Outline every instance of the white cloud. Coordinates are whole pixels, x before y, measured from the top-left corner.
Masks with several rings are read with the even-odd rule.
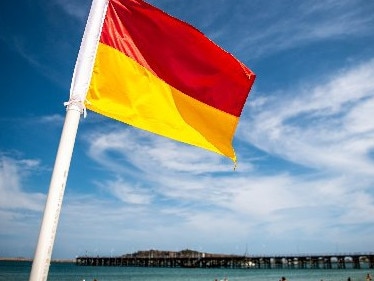
[[[149,190],[131,185],[129,182],[126,182],[122,179],[118,179],[114,181],[107,181],[98,185],[106,189],[116,197],[122,201],[126,203],[133,204],[150,204],[152,200],[152,196],[149,191]]]
[[[88,18],[87,8],[82,1],[64,0],[54,0],[54,1],[58,6],[62,8],[65,13],[73,18],[83,22]]]
[[[36,122],[46,123],[47,124],[54,124],[52,125],[59,124],[63,124],[64,122],[64,116],[57,114],[53,114],[55,115],[42,116],[37,118]]]
[[[211,171],[220,172],[232,171],[233,165],[229,160],[215,154],[192,146],[186,145],[133,128],[126,128],[122,123],[114,129],[109,132],[93,132],[85,138],[90,142],[89,155],[101,164],[111,169],[119,171],[127,170],[122,161],[127,161],[140,170],[152,174],[155,167],[161,168],[166,172],[201,174]],[[242,168],[250,169],[251,167],[243,164]],[[113,154],[117,155],[117,160],[112,158]]]
[[[43,201],[45,198],[43,194],[39,193],[28,193],[22,190],[22,183],[23,177],[27,174],[30,169],[32,170],[39,166],[39,161],[29,159],[17,160],[4,156],[0,156],[0,208],[5,209],[21,209],[35,211],[41,211],[43,207]]]
[[[374,82],[371,78],[374,74],[374,59],[338,73],[323,84],[294,89],[282,92],[276,93],[277,99],[267,99],[261,98],[261,102],[249,102],[248,110],[250,117],[248,128],[241,127],[241,134],[252,144],[269,153],[273,153],[289,161],[317,169],[348,173],[364,174],[371,175],[374,167],[374,162],[367,157],[374,148],[372,141],[374,134],[373,125],[370,110],[374,96]]]
[[[367,119],[373,114],[374,104],[374,97],[368,98],[363,100],[348,112],[349,113],[345,116],[345,120],[343,120],[345,129],[353,134],[358,134],[362,133],[364,134],[369,133],[374,131],[374,123]]]
[[[5,237],[9,237],[9,239],[0,239],[0,247],[2,250],[2,255],[6,255],[10,256],[15,255],[21,256],[28,255],[34,251],[34,245],[33,245],[40,221],[40,215],[43,209],[45,202],[45,195],[37,192],[29,192],[25,191],[23,185],[25,180],[29,175],[30,171],[36,171],[39,166],[39,160],[25,159],[18,160],[0,154],[0,236]]]
[[[263,6],[264,10],[258,10],[258,16],[253,18],[243,17],[238,18],[237,26],[248,26],[246,30],[238,29],[242,34],[230,33],[243,39],[236,45],[237,53],[243,53],[251,57],[258,57],[267,56],[285,50],[304,46],[316,42],[336,40],[353,40],[362,36],[370,36],[371,32],[370,27],[374,23],[373,9],[372,3],[365,1],[334,1],[321,2],[311,1],[304,1],[296,3],[288,1],[279,4],[275,3]]]

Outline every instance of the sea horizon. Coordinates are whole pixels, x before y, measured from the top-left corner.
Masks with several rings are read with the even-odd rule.
[[[229,281],[277,281],[284,275],[288,281],[346,281],[349,277],[351,281],[364,281],[366,274],[374,275],[374,269],[301,269],[297,268],[289,269],[266,269],[248,268],[244,269],[222,268],[202,268],[138,267],[98,266],[79,266],[74,263],[64,262],[52,262],[49,270],[48,281],[92,281],[95,279],[98,281],[187,281],[197,280],[206,281],[224,280],[225,278]],[[32,262],[28,261],[10,261],[0,261],[0,281],[21,281],[28,280],[31,270]]]

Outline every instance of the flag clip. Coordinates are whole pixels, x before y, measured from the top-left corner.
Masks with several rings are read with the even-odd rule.
[[[68,102],[64,102],[64,106],[67,107],[67,110],[74,106],[76,108],[80,111],[81,115],[82,113],[85,119],[87,115],[87,113],[86,108],[83,101],[82,101],[77,97],[71,97]]]

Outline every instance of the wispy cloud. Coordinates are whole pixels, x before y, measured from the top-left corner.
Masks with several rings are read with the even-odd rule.
[[[31,253],[34,247],[25,237],[35,237],[37,228],[29,227],[33,225],[39,225],[39,217],[44,206],[45,194],[37,192],[26,191],[24,185],[30,173],[36,170],[40,165],[39,160],[31,159],[22,159],[9,157],[1,153],[0,156],[0,237],[10,237],[10,239],[0,239],[0,247],[2,250],[2,255],[24,255],[25,250]]]
[[[106,189],[106,192],[110,192],[114,196],[120,200],[126,203],[131,204],[138,204],[142,205],[146,204],[147,205],[151,203],[152,199],[152,194],[146,189],[135,186],[129,182],[126,182],[122,179],[117,179],[112,181],[108,181],[98,184],[102,189]]]
[[[33,211],[40,211],[43,206],[44,194],[40,193],[31,193],[25,192],[22,188],[22,181],[29,173],[31,171],[35,170],[40,164],[38,160],[26,159],[17,160],[9,157],[0,155],[0,208],[5,209],[21,209]]]
[[[226,31],[231,36],[231,40],[235,42],[234,52],[238,54],[246,54],[246,57],[255,58],[271,55],[286,50],[305,46],[312,43],[335,40],[355,40],[360,37],[367,36],[371,34],[370,26],[374,25],[374,17],[372,12],[374,8],[373,4],[366,1],[337,1],[324,1],[323,4],[312,1],[305,1],[297,3],[289,1],[277,2],[267,5],[262,6],[263,10],[258,10],[255,17],[249,18],[244,15],[244,11],[237,11],[240,16],[232,19],[232,25],[237,26],[247,26],[247,29],[240,28],[234,29],[230,26],[230,31]],[[247,4],[249,9],[251,9],[250,4]],[[225,28],[222,32],[226,33]]]
[[[84,23],[86,20],[88,16],[87,9],[90,5],[91,1],[84,1],[64,0],[54,0],[53,2],[58,6],[68,15],[75,19],[80,21]]]
[[[33,122],[38,122],[48,124],[53,124],[51,125],[59,124],[57,125],[63,124],[64,120],[64,116],[58,114],[54,114],[54,115],[41,116],[34,119]]]
[[[369,155],[374,148],[372,141],[374,134],[374,125],[370,120],[370,109],[374,100],[374,83],[370,77],[374,74],[374,60],[369,61],[339,72],[329,78],[330,80],[320,84],[304,86],[290,90],[285,90],[276,94],[277,99],[264,97],[273,95],[263,95],[257,100],[255,96],[249,104],[248,111],[250,115],[248,122],[249,128],[240,132],[253,145],[269,153],[275,154],[287,160],[323,171],[328,170],[343,173],[372,175],[374,164]]]

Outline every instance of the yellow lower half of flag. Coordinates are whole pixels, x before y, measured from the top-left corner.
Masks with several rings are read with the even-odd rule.
[[[235,153],[232,146],[232,140],[239,118],[216,109],[192,98],[186,94],[179,91],[159,78],[155,74],[121,52],[109,46],[99,43],[94,69],[85,104],[87,108],[100,114],[148,131],[179,141],[203,148],[226,156],[236,161]]]

